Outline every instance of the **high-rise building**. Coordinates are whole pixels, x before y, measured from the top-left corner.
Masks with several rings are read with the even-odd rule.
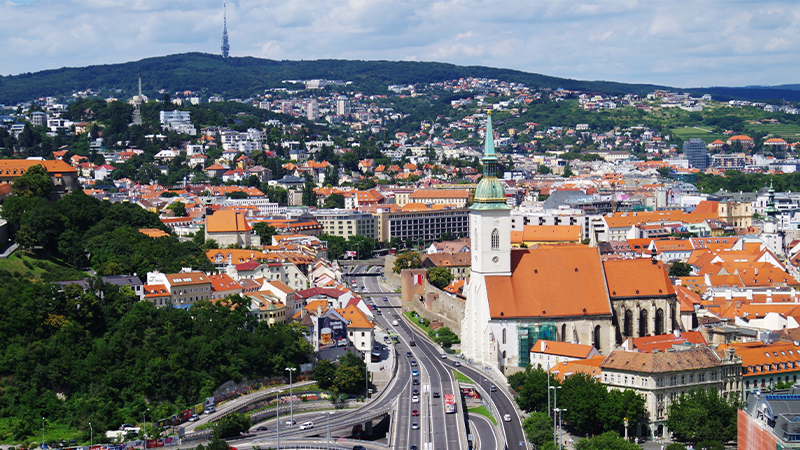
[[[226,18],[226,3],[224,0],[223,4],[224,12],[224,22],[222,38],[221,50],[223,58],[226,59],[228,58],[230,47],[228,38]]]
[[[348,116],[351,112],[349,99],[344,96],[340,96],[337,101],[337,114],[343,116]]]
[[[307,119],[313,121],[319,119],[319,105],[317,100],[311,100],[307,105]]]
[[[690,166],[704,171],[709,165],[709,157],[705,142],[701,139],[697,138],[692,138],[692,139],[683,143],[683,149],[684,157],[688,159]]]

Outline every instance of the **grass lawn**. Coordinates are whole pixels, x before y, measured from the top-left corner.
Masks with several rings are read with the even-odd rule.
[[[82,279],[88,276],[85,272],[80,271],[60,261],[53,259],[42,258],[17,250],[7,259],[0,259],[0,269],[8,272],[13,275],[15,272],[20,276],[25,278],[46,281],[46,282],[75,280]]]
[[[785,139],[794,140],[800,139],[800,125],[792,124],[746,124],[745,129],[749,131],[765,132],[771,135],[779,136]]]
[[[415,318],[414,316],[415,312],[413,311],[408,311],[404,313],[409,320],[418,327],[422,330],[423,330],[427,336],[430,331],[430,329],[428,325],[428,321],[426,320],[424,325],[419,322],[420,318],[420,317]]]
[[[470,408],[469,407],[468,412],[473,413],[480,414],[488,418],[495,426],[497,425],[497,421],[496,420],[491,414],[484,406],[479,406],[481,407]]]
[[[453,370],[454,376],[456,380],[456,381],[460,381],[468,383],[474,383],[474,381],[459,371],[457,370]]]
[[[703,139],[707,143],[713,142],[715,140],[719,139],[724,141],[727,139],[724,135],[712,133],[700,127],[683,127],[679,128],[675,128],[671,130],[672,134],[684,140],[688,140],[692,138],[698,138]]]

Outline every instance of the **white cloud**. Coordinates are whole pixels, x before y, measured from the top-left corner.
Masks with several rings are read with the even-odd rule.
[[[794,1],[722,0],[695,1],[689,0],[442,0],[228,0],[228,23],[232,55],[287,59],[339,58],[440,61],[468,65],[490,65],[571,78],[655,83],[677,86],[790,83],[800,60],[800,4]],[[8,0],[0,2],[0,17],[5,18],[0,40],[5,55],[0,60],[0,74],[11,74],[59,67],[120,62],[179,52],[218,52],[222,25],[221,0]],[[768,70],[780,64],[781,70]]]

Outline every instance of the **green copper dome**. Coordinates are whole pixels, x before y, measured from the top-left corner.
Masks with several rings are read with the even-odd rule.
[[[486,126],[485,145],[484,155],[482,160],[484,168],[482,177],[478,184],[470,210],[511,209],[506,203],[505,190],[504,186],[496,176],[496,171],[497,159],[494,149],[491,116],[489,113]]]

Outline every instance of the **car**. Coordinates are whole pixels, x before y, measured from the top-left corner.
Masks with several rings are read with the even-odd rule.
[[[510,414],[506,414],[503,416],[503,420],[506,422],[511,422],[511,416]]]
[[[76,439],[70,439],[69,444],[71,446],[77,445],[76,444]]]
[[[419,376],[419,374],[418,370],[414,369],[413,371],[412,369],[412,376]]]
[[[254,431],[259,432],[269,431],[267,430],[269,429],[265,426],[258,426],[260,427],[256,427]]]
[[[353,450],[365,450],[367,449],[363,446],[359,445],[355,445],[353,448]]]
[[[388,297],[384,297],[383,299],[384,301],[388,301]]]
[[[489,387],[490,392],[496,392],[497,390],[496,386],[494,385],[490,385],[490,389]]]
[[[419,391],[416,389],[415,388],[412,392],[412,393],[414,396],[418,396],[419,395]]]
[[[434,391],[432,396],[434,397],[432,398],[439,398],[440,396],[440,395],[438,391]]]
[[[299,430],[304,430],[313,428],[314,425],[313,422],[308,421],[301,424],[299,428],[301,429]]]
[[[382,315],[381,311],[380,310],[376,310],[375,313],[378,315]]]
[[[398,326],[399,324],[397,320],[393,320],[391,324],[394,326]]]
[[[418,450],[418,446],[416,445],[411,445],[409,449],[410,450]]]
[[[413,367],[417,366],[417,362],[414,360],[411,361],[411,366]]]
[[[417,422],[413,422],[411,426],[412,429],[417,430],[420,428],[419,424]]]
[[[447,355],[446,353],[442,353],[440,356],[441,359],[447,359]]]
[[[412,396],[412,403],[419,403],[419,397],[417,396]]]
[[[297,424],[296,420],[287,420],[285,423],[286,426],[292,426]]]
[[[409,342],[409,345],[412,346],[416,346],[415,340],[414,342],[413,340]]]
[[[462,364],[458,361],[454,361],[453,365],[456,367],[460,367],[461,365]]]
[[[415,385],[419,385],[419,380],[417,379],[413,379],[412,384]]]
[[[137,432],[137,434],[140,430],[140,428],[130,424],[122,424],[119,429],[119,430],[124,431],[130,431]]]
[[[193,414],[188,420],[188,421],[193,422],[197,421],[199,418],[198,414]]]
[[[408,357],[412,357],[413,355],[413,353],[409,351],[410,352],[406,352],[406,356]]]
[[[411,413],[412,416],[419,416],[419,411],[417,409],[413,409]]]

